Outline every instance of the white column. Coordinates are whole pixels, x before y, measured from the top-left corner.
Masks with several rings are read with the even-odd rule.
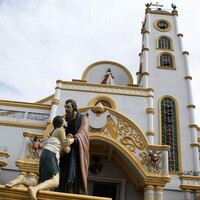
[[[179,44],[180,52],[184,51],[183,50],[183,41],[182,43],[183,34],[179,34],[177,35],[178,37]]]
[[[148,68],[148,53],[149,49],[147,48],[143,48],[142,52],[143,58],[142,73],[142,85],[144,88],[148,88],[148,75],[149,77]]]
[[[190,125],[190,131],[192,143],[191,145],[192,147],[193,155],[194,171],[198,171],[200,170],[199,163],[199,150],[197,138],[197,129],[195,117],[195,113],[194,112],[195,106],[193,103],[193,97],[191,85],[192,78],[190,75],[188,60],[188,55],[190,54],[186,51],[183,52],[184,60],[185,76],[187,88],[188,108],[189,117]]]
[[[168,174],[169,172],[168,156],[168,150],[164,150],[163,152],[162,150],[162,173],[164,174]]]
[[[147,131],[146,133],[149,144],[154,144],[154,133],[155,135],[154,130],[154,112],[155,112],[153,104],[154,98],[154,94],[152,89],[149,89],[148,105],[148,108],[146,109],[147,115]]]
[[[172,12],[174,15],[173,20],[174,18],[174,30],[175,34],[178,34],[178,27],[177,18],[178,14],[177,11],[172,11]]]
[[[200,190],[195,190],[194,193],[194,200],[199,200],[200,198]]]
[[[150,185],[149,185],[145,187],[144,190],[144,200],[154,200],[154,187]]]
[[[60,101],[59,98],[60,100],[60,93],[61,89],[60,89],[62,85],[61,81],[57,81],[57,86],[55,90],[54,98],[52,100],[52,105],[49,119],[50,123],[52,121],[56,114],[58,105],[59,105]]]
[[[190,190],[185,190],[183,191],[184,193],[184,200],[191,200]]]
[[[163,188],[164,187],[159,186],[155,187],[155,200],[163,200]]]

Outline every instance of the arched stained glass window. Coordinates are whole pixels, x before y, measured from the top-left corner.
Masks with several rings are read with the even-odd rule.
[[[169,54],[164,53],[164,55],[163,53],[160,57],[160,66],[163,67],[167,67],[172,68],[173,66],[173,57]]]
[[[169,38],[165,37],[161,37],[158,41],[158,48],[165,49],[171,49],[171,42]]]
[[[178,150],[178,141],[177,124],[176,109],[176,105],[174,101],[170,98],[164,98],[161,102],[161,114],[162,140],[162,144],[170,146],[169,157],[168,156],[169,166],[169,171],[179,171],[179,167]]]

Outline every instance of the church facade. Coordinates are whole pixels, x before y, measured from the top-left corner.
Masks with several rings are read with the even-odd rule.
[[[21,199],[26,193],[26,189],[21,187],[9,189],[5,187],[6,183],[15,178],[20,173],[37,180],[39,159],[42,149],[42,144],[52,129],[52,119],[57,115],[65,115],[64,104],[66,99],[73,99],[78,103],[79,112],[87,114],[89,119],[90,159],[88,182],[88,195],[79,197],[71,194],[61,194],[54,192],[39,192],[39,198],[60,199],[98,199],[129,200],[163,200],[167,199],[174,200],[193,200],[200,199],[199,154],[199,128],[195,121],[195,107],[193,100],[191,85],[192,78],[190,72],[188,62],[188,52],[183,50],[182,39],[183,35],[178,30],[178,12],[173,4],[171,11],[163,9],[150,3],[146,4],[145,15],[141,30],[142,38],[140,57],[140,63],[137,74],[137,79],[134,83],[132,75],[124,65],[111,61],[100,61],[92,64],[85,69],[80,80],[71,79],[73,81],[57,80],[56,84],[55,93],[35,103],[8,101],[0,100],[0,133],[1,137],[0,144],[0,199]]]

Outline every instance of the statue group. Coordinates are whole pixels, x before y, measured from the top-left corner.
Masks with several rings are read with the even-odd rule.
[[[72,99],[68,99],[65,103],[65,113],[64,117],[60,116],[56,116],[53,120],[53,130],[45,141],[43,145],[43,149],[40,157],[39,168],[39,178],[37,182],[32,181],[23,175],[18,176],[18,177],[5,185],[8,187],[12,187],[16,185],[22,184],[28,187],[28,191],[31,198],[31,200],[37,200],[37,192],[40,190],[54,190],[58,192],[72,193],[77,194],[87,194],[87,181],[89,161],[89,135],[88,137],[89,124],[87,116],[84,115],[78,112],[78,108],[76,102]]]

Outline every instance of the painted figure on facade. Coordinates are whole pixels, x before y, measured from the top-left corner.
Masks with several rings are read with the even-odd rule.
[[[100,83],[102,84],[115,85],[114,78],[113,74],[112,73],[110,68],[106,71],[106,75],[105,73],[104,78],[102,82]]]
[[[39,159],[41,151],[42,151],[43,147],[42,142],[44,141],[41,141],[36,135],[34,138],[30,138],[31,142],[28,147],[29,153],[29,154],[25,157],[35,159]]]
[[[162,152],[158,152],[155,150],[149,151],[147,150],[149,154],[150,160],[150,162],[152,165],[156,170],[157,171],[159,171],[159,167],[160,169],[159,165],[160,161],[161,161],[161,157],[158,155]]]
[[[69,154],[65,154],[61,156],[60,161],[60,170],[61,174],[59,186],[57,189],[58,192],[62,192],[78,194],[87,194],[87,181],[89,162],[89,138],[88,136],[89,124],[87,116],[84,115],[78,112],[77,104],[74,100],[68,99],[65,103],[65,109],[66,113],[65,118],[68,123],[68,127],[66,130],[66,136],[71,133],[74,137],[74,140],[71,146],[71,150]],[[66,139],[66,143],[68,143],[67,141]]]
[[[60,177],[59,172],[59,161],[60,155],[63,151],[67,153],[71,152],[70,151],[70,147],[69,145],[73,142],[73,138],[67,139],[66,138],[65,134],[65,130],[67,126],[67,123],[64,118],[60,116],[56,116],[53,120],[53,122],[54,130],[50,133],[50,137],[44,142],[44,148],[41,155],[40,159],[39,168],[39,177],[38,181],[34,181],[23,175],[21,175],[12,181],[5,185],[8,187],[12,187],[16,185],[22,184],[28,187],[28,191],[32,200],[37,200],[36,196],[38,191],[41,190],[47,190],[55,188],[59,185],[59,181]],[[66,140],[68,140],[67,144]]]

